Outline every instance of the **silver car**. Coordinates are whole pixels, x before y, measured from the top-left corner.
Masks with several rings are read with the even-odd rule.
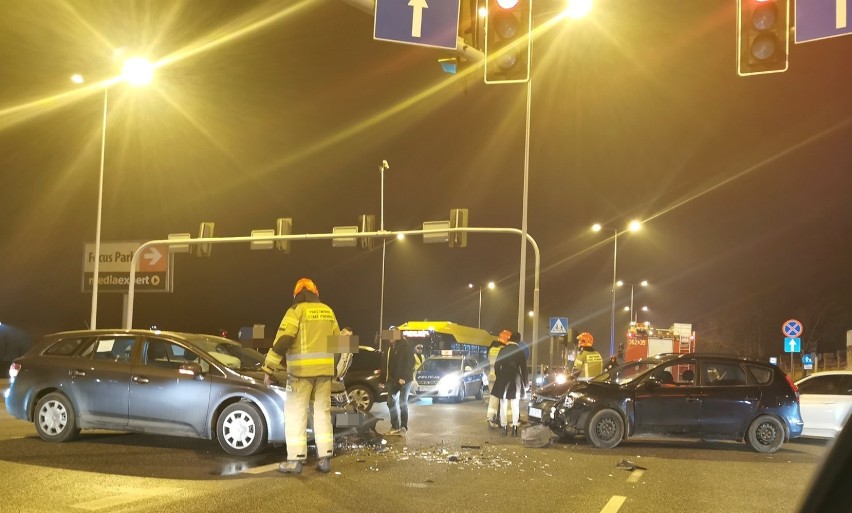
[[[14,417],[34,423],[39,436],[45,441],[62,442],[75,438],[82,429],[104,429],[208,439],[215,439],[227,453],[243,456],[254,454],[269,444],[284,444],[284,407],[286,395],[283,385],[265,385],[261,368],[264,356],[229,339],[209,335],[141,330],[91,330],[59,333],[47,336],[10,366],[10,384],[5,401],[8,412]],[[350,434],[374,428],[376,420],[350,406],[345,391],[340,386],[331,410],[336,433]]]

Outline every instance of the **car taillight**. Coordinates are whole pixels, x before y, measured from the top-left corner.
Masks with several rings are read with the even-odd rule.
[[[794,392],[798,401],[799,398],[799,393],[797,385],[794,383],[790,376],[785,373],[784,375],[787,382],[793,392]]]
[[[9,372],[9,378],[13,380],[18,374],[22,366],[18,363],[13,363],[10,365]]]

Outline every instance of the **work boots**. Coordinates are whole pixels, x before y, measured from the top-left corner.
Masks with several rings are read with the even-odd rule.
[[[518,435],[518,426],[513,426],[512,429],[512,435],[513,437],[517,437]]]
[[[506,437],[508,434],[508,426],[502,426],[501,429],[501,436]]]
[[[329,473],[331,468],[330,465],[330,457],[325,457],[318,460],[316,468],[318,472],[325,473]]]
[[[283,473],[296,474],[300,474],[302,470],[302,462],[298,460],[288,460],[288,461],[280,463],[278,468],[279,472]]]

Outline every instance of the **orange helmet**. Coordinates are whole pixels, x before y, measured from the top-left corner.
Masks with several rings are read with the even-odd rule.
[[[499,333],[498,337],[499,341],[503,344],[507,344],[511,336],[511,332],[507,330],[503,330]]]
[[[589,332],[584,332],[577,336],[578,344],[581,347],[592,347],[594,342],[594,338]]]
[[[316,286],[313,281],[307,278],[300,278],[296,283],[294,289],[293,295],[294,297],[304,290],[306,290],[318,296],[319,294],[318,290]]]

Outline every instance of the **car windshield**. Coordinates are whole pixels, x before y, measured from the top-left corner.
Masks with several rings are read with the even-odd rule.
[[[648,361],[629,362],[617,367],[611,369],[593,378],[591,381],[596,382],[603,382],[617,384],[625,384],[631,382],[658,366],[661,362],[648,360]]]
[[[264,356],[255,350],[250,348],[245,348],[238,343],[231,340],[210,335],[191,335],[187,334],[186,337],[213,359],[230,368],[238,370],[260,370],[265,360]]]
[[[446,373],[460,370],[461,366],[461,359],[454,359],[435,358],[431,359],[427,359],[423,364],[420,371]]]

